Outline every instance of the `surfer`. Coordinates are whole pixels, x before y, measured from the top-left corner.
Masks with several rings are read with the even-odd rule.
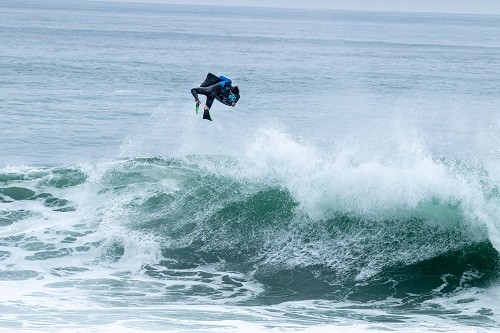
[[[191,89],[191,92],[195,100],[197,110],[201,103],[198,94],[206,95],[206,101],[204,109],[203,119],[212,120],[209,111],[215,99],[226,105],[234,107],[240,98],[238,86],[232,86],[232,80],[223,76],[216,76],[213,74],[209,73],[205,81],[199,87]]]

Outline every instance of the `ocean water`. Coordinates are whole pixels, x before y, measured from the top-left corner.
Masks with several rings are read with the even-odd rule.
[[[0,331],[101,332],[175,331],[180,332],[347,332],[368,331],[488,332],[500,330],[500,16],[269,9],[236,7],[153,5],[74,1],[1,0],[0,9]],[[202,82],[207,72],[227,75],[240,87],[242,98],[235,109],[214,103],[211,123],[196,115],[190,89]]]

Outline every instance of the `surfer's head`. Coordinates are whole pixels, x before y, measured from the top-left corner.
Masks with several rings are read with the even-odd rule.
[[[239,90],[238,86],[232,86],[230,90],[229,96],[228,98],[231,103],[237,103],[240,97],[239,94]]]

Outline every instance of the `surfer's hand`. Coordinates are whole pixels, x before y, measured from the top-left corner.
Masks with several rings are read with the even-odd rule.
[[[236,103],[232,103],[231,106],[234,108],[236,105]]]

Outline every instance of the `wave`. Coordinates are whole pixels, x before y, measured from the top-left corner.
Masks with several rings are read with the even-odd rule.
[[[499,186],[486,169],[455,161],[437,160],[423,154],[413,154],[413,158],[394,163],[359,159],[340,154],[333,158],[327,158],[311,147],[298,143],[279,133],[273,133],[274,138],[263,137],[241,158],[218,156],[191,156],[180,158],[127,158],[101,163],[68,167],[11,167],[0,170],[0,260],[11,267],[0,272],[0,280],[35,278],[51,266],[51,274],[70,275],[90,270],[92,265],[106,266],[112,264],[137,270],[154,279],[174,279],[194,275],[201,281],[211,266],[218,272],[236,272],[221,278],[222,289],[229,285],[243,293],[244,280],[256,281],[264,287],[249,301],[268,302],[320,298],[362,301],[398,298],[408,304],[473,287],[485,288],[498,279],[500,269],[498,228],[500,195]]]

